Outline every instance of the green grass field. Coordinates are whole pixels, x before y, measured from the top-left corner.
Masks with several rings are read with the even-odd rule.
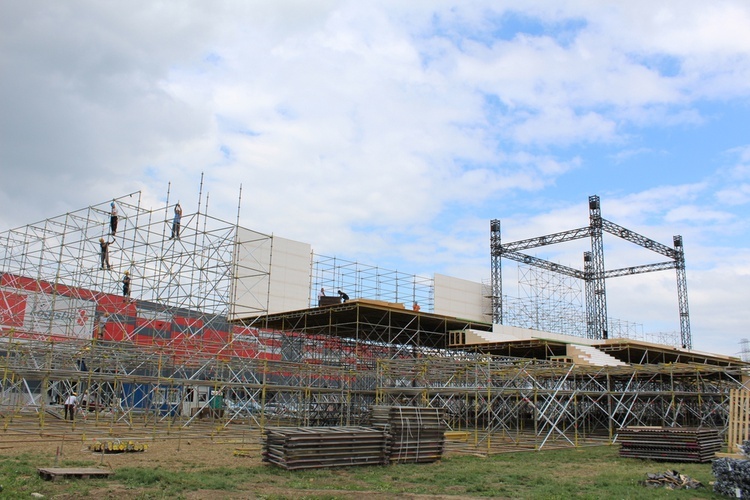
[[[30,498],[30,493],[37,492],[48,498],[276,498],[312,499],[359,498],[390,498],[402,496],[419,496],[556,499],[579,498],[583,499],[722,498],[712,493],[711,464],[693,464],[658,462],[619,458],[617,446],[500,454],[488,458],[452,455],[437,463],[289,471],[265,464],[212,468],[210,464],[188,470],[168,470],[159,468],[121,468],[107,479],[44,481],[36,473],[41,457],[30,454],[4,458],[0,467],[1,498]],[[648,473],[659,473],[667,470],[676,470],[702,482],[706,487],[695,490],[674,490],[648,488],[640,484]],[[88,463],[66,461],[58,466],[97,466],[96,460]]]

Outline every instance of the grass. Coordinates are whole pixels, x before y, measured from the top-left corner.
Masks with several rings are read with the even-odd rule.
[[[433,464],[404,464],[400,465],[288,471],[269,465],[206,468],[199,470],[168,470],[160,468],[120,468],[108,479],[45,481],[39,478],[35,467],[45,459],[29,454],[5,459],[0,462],[0,481],[3,498],[28,498],[32,492],[39,492],[49,498],[183,498],[191,492],[210,492],[210,498],[240,498],[252,495],[269,499],[292,498],[351,498],[378,495],[382,498],[410,494],[470,497],[566,499],[636,498],[641,499],[676,499],[721,498],[713,493],[709,482],[713,480],[710,464],[667,463],[620,458],[617,447],[603,447],[500,454],[486,458],[453,455]],[[702,489],[673,491],[660,488],[646,488],[640,484],[649,472],[658,473],[673,469],[700,481],[706,486]],[[94,462],[86,464],[78,462],[74,465],[95,466]],[[63,468],[73,463],[62,463]]]

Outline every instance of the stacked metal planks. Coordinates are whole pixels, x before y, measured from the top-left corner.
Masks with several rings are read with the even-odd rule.
[[[623,457],[670,461],[695,462],[708,462],[715,458],[715,454],[722,449],[723,443],[719,437],[718,430],[714,428],[644,427],[627,427],[619,429],[619,435],[618,439],[621,445],[619,455]]]
[[[266,429],[263,442],[263,460],[289,470],[366,465],[386,465],[388,461],[388,436],[384,431],[372,428],[349,426],[342,427],[283,427]]]
[[[441,459],[444,451],[446,426],[443,409],[418,407],[398,406],[373,406],[371,418],[371,423],[374,427],[386,430],[391,437],[390,454],[390,462],[395,463],[421,463],[434,462]]]

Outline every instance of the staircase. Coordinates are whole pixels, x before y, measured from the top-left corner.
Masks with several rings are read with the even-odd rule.
[[[575,364],[579,365],[604,367],[605,366],[629,366],[628,364],[621,361],[612,356],[601,351],[595,347],[586,345],[568,344],[566,349],[568,357],[572,359]]]

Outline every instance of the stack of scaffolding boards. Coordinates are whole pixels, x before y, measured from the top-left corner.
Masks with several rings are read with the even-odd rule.
[[[262,454],[263,460],[289,470],[365,465],[384,465],[388,463],[388,435],[382,430],[364,427],[347,426],[343,427],[292,427],[266,428]]]
[[[401,406],[372,406],[371,425],[376,428],[385,430],[391,438],[390,451],[390,463],[425,463],[439,461],[442,457],[445,444],[445,434],[446,428],[443,409]]]
[[[722,449],[723,444],[721,440],[717,429],[707,428],[627,427],[619,429],[620,456],[625,457],[669,461],[692,462],[707,462],[715,458],[715,454]]]

